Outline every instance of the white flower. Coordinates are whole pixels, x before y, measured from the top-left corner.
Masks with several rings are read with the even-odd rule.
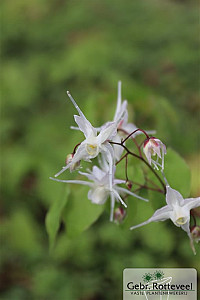
[[[78,146],[76,151],[70,163],[63,167],[55,176],[56,177],[63,173],[66,169],[71,168],[77,163],[81,160],[90,161],[90,159],[97,157],[100,152],[107,157],[106,158],[109,163],[110,170],[110,174],[112,174],[112,167],[114,163],[113,160],[114,155],[112,146],[107,141],[111,139],[116,135],[118,123],[116,122],[109,122],[104,125],[97,136],[97,129],[93,127],[89,121],[86,118],[68,91],[67,93],[70,99],[77,110],[80,116],[75,115],[74,118],[79,128],[85,136],[85,140]],[[110,186],[111,184],[112,177],[110,180]]]
[[[124,207],[127,207],[126,203],[121,198],[120,194],[128,194],[145,201],[149,201],[146,199],[141,197],[134,193],[133,193],[126,189],[119,186],[118,185],[126,182],[123,180],[115,179],[114,176],[115,171],[115,167],[113,167],[112,178],[112,185],[110,188],[109,180],[110,176],[109,171],[109,166],[104,163],[104,170],[97,167],[98,166],[93,166],[93,170],[88,173],[78,172],[82,175],[87,177],[91,181],[73,180],[61,180],[49,177],[53,180],[59,182],[72,183],[77,184],[86,185],[90,187],[88,194],[88,199],[93,203],[101,205],[105,203],[109,196],[111,200],[111,206],[110,221],[113,221],[113,217],[115,201],[121,202]]]
[[[167,219],[171,219],[171,220],[177,227],[181,227],[184,231],[186,231],[191,241],[191,239],[192,239],[190,231],[190,210],[196,207],[200,206],[200,197],[196,198],[191,198],[183,199],[182,195],[177,191],[173,189],[168,185],[167,184],[166,189],[167,189],[166,198],[167,205],[155,211],[155,212],[152,217],[145,222],[130,228],[131,230],[142,226],[152,222],[163,221]]]
[[[150,165],[153,164],[154,166],[157,170],[159,169],[158,166],[161,167],[162,171],[164,168],[164,156],[166,153],[166,147],[160,140],[153,137],[147,139],[144,144],[143,151]],[[157,154],[157,160],[154,160],[153,161],[152,156],[156,156]],[[161,161],[161,164],[158,162],[160,157]]]

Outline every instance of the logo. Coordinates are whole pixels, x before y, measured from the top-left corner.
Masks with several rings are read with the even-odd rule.
[[[123,300],[145,299],[146,300],[182,300],[197,300],[197,273],[195,269],[191,269],[187,268],[188,269],[125,269],[123,273]]]

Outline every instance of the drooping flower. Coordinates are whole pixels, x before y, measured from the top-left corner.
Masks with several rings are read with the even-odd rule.
[[[131,230],[153,222],[163,221],[169,219],[178,227],[180,227],[185,231],[186,231],[191,241],[191,239],[192,239],[190,231],[190,210],[196,207],[200,207],[200,197],[183,199],[182,195],[177,191],[173,189],[168,185],[166,187],[167,192],[166,195],[166,199],[167,205],[155,211],[155,212],[151,218],[150,218],[146,221],[130,228]]]
[[[110,188],[109,180],[110,176],[109,167],[104,160],[104,169],[100,169],[98,166],[93,166],[92,171],[87,172],[89,173],[79,171],[79,175],[80,174],[88,178],[91,181],[75,180],[61,180],[49,177],[53,180],[60,182],[77,184],[86,185],[90,187],[88,194],[88,199],[93,203],[101,205],[105,203],[109,196],[111,201],[110,221],[113,221],[113,215],[114,211],[115,201],[119,202],[125,207],[127,207],[126,203],[122,199],[121,195],[126,194],[130,195],[145,201],[149,201],[126,189],[118,185],[126,182],[123,180],[117,179],[114,177],[115,171],[115,167],[113,167],[112,178],[112,185]]]
[[[166,147],[159,139],[152,137],[148,139],[144,142],[144,144],[143,151],[150,165],[153,164],[154,166],[158,171],[159,168],[157,167],[161,167],[162,171],[164,168],[164,156],[166,153]],[[156,156],[157,154],[157,158],[156,160],[152,159],[152,156]],[[161,164],[159,163],[159,159],[161,159]]]
[[[80,116],[75,115],[74,118],[79,128],[85,136],[85,140],[78,146],[74,155],[70,162],[59,171],[55,176],[56,177],[62,173],[69,168],[70,168],[80,161],[82,160],[89,161],[94,158],[98,156],[99,153],[102,153],[106,158],[109,163],[110,173],[112,176],[112,169],[114,162],[114,157],[113,150],[112,146],[107,141],[110,140],[116,135],[118,123],[120,119],[117,121],[109,122],[103,126],[98,135],[97,133],[97,129],[91,125],[91,124],[86,118],[68,91],[67,93],[71,101],[77,110]],[[110,186],[111,184],[112,177],[110,180]],[[122,112],[121,117],[124,116]]]

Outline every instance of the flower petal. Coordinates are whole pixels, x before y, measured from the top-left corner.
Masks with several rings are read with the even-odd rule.
[[[190,227],[190,222],[189,221],[187,222],[183,225],[181,225],[181,228],[185,231],[186,231],[189,237],[191,238]]]
[[[196,197],[198,198],[190,198],[184,199],[184,207],[185,207],[189,210],[191,210],[192,209],[200,206],[200,197]]]
[[[101,144],[105,142],[106,140],[111,139],[117,134],[117,123],[115,122],[108,122],[102,129],[97,137],[99,143]]]
[[[115,199],[114,195],[111,191],[110,195],[111,199],[111,206],[110,217],[110,221],[113,222],[114,213]]]
[[[115,188],[121,192],[128,194],[137,198],[141,200],[143,200],[147,202],[149,201],[149,200],[138,195],[124,188],[120,187],[117,187]]]
[[[86,138],[91,136],[91,135],[95,136],[97,135],[97,131],[96,130],[86,118],[84,118],[81,116],[74,115],[75,122],[76,122],[79,128],[84,134]]]
[[[120,160],[122,154],[124,150],[124,148],[120,145],[116,145],[114,144],[113,146],[114,150],[114,154],[115,158],[117,161]],[[121,138],[118,133],[112,140],[114,142],[120,143],[121,142]]]
[[[79,180],[61,180],[54,178],[50,177],[51,180],[59,182],[68,183],[77,184],[86,185],[92,187],[93,185],[93,183],[85,181]]]
[[[70,168],[70,166],[75,164],[77,162],[83,159],[84,160],[90,161],[89,160],[88,153],[86,151],[84,142],[82,142],[77,149],[77,150],[72,160],[69,164],[65,166],[56,174],[53,176],[57,177],[62,173],[69,168]]]
[[[168,184],[166,187],[167,192],[166,195],[166,200],[167,204],[171,207],[176,206],[183,206],[184,204],[184,200],[182,196],[179,192],[174,189],[172,189]]]
[[[139,227],[143,226],[152,222],[163,221],[170,218],[170,214],[171,210],[168,206],[169,205],[165,206],[157,210],[153,215],[153,216],[146,221],[142,223],[135,226],[133,226],[130,228],[131,230]]]
[[[88,199],[92,201],[90,202],[101,205],[105,203],[108,197],[108,193],[109,194],[104,187],[98,186],[94,188],[90,190],[89,189],[88,195]]]
[[[116,197],[121,203],[123,205],[125,205],[123,206],[127,208],[127,205],[126,204],[120,196],[118,192],[117,191],[113,189],[112,191],[113,193]]]
[[[120,111],[121,107],[121,81],[118,81],[118,94],[117,101],[117,105],[114,117],[114,121],[116,121],[118,119],[118,115]]]

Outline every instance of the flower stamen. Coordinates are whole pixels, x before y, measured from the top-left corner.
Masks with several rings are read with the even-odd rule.
[[[176,224],[180,225],[184,225],[187,221],[187,218],[185,217],[181,217],[176,220]]]
[[[97,144],[86,144],[86,150],[88,154],[94,156],[92,155],[96,155],[98,151],[98,147]]]

